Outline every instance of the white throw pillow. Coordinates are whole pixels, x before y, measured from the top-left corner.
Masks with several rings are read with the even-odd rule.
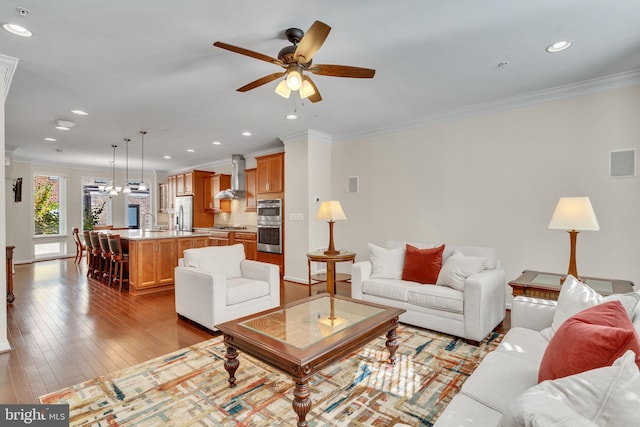
[[[372,264],[372,271],[371,278],[401,279],[404,265],[405,247],[399,247],[391,249],[387,249],[370,243],[368,245],[370,253],[370,260]]]
[[[227,278],[233,278],[242,277],[242,273],[240,264],[245,258],[244,245],[239,244],[228,246],[217,246],[189,249],[184,251],[184,258],[187,266],[222,274]]]
[[[542,426],[577,427],[602,426],[615,427],[640,426],[640,373],[635,362],[635,354],[630,349],[611,366],[599,368],[550,381],[545,381],[531,388],[516,399],[503,414],[499,426],[504,427],[538,427]]]
[[[465,256],[459,250],[454,250],[452,254],[444,262],[439,274],[436,284],[450,287],[459,291],[464,291],[464,283],[467,277],[473,274],[477,273],[486,269],[488,259],[483,257]]]
[[[615,294],[604,297],[599,294],[586,284],[579,281],[572,275],[568,275],[565,280],[561,288],[549,336],[552,336],[565,320],[583,310],[604,302],[615,300],[620,301],[633,321],[637,305],[640,300],[640,294],[635,292],[624,294]]]

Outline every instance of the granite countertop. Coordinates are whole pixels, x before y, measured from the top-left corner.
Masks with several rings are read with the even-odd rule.
[[[121,230],[121,232],[111,234],[119,234],[122,239],[137,240],[152,240],[156,239],[179,238],[201,236],[205,236],[209,233],[202,231],[197,231],[191,232],[187,231],[163,230],[144,231],[139,229],[140,230]]]
[[[200,228],[195,228],[194,231],[201,233],[207,233],[215,231],[216,232],[238,232],[257,233],[257,226],[246,226],[246,228],[222,228],[218,227]]]

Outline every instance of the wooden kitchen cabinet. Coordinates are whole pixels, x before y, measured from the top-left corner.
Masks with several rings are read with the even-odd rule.
[[[257,260],[257,238],[256,233],[240,232],[234,232],[234,242],[243,244],[245,252],[246,259],[251,260]]]
[[[176,196],[180,196],[185,195],[185,187],[184,174],[180,174],[175,176],[176,188]]]
[[[189,172],[184,174],[184,193],[185,195],[189,195],[194,194],[195,190],[194,185],[194,174],[193,172]]]
[[[232,244],[231,235],[234,233],[223,231],[214,231],[209,234],[209,246],[227,246]]]
[[[177,265],[177,255],[175,239],[157,239],[153,240],[129,241],[130,271],[130,292],[134,294],[141,294],[155,292],[166,289],[172,289],[174,281],[174,270]]]
[[[257,194],[279,193],[284,191],[284,153],[271,154],[271,155],[256,157],[257,167],[256,178]]]
[[[175,208],[175,198],[177,194],[176,191],[176,176],[168,176],[167,180],[168,192],[167,190],[168,196],[168,206],[171,210]]]
[[[209,246],[209,240],[208,236],[200,236],[198,237],[193,237],[181,238],[177,239],[177,252],[178,258],[184,258],[184,250],[195,248],[199,248]]]
[[[227,199],[215,199],[215,195],[219,193],[222,190],[229,189],[231,186],[231,175],[221,174],[206,177],[204,183],[205,205],[205,210],[217,213],[221,212],[230,213],[231,211],[231,200]]]
[[[257,210],[256,178],[256,168],[250,169],[245,169],[245,212],[256,212]]]

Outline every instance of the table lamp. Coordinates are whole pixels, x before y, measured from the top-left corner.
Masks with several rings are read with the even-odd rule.
[[[587,197],[561,197],[556,207],[548,227],[550,229],[565,229],[570,235],[570,241],[571,249],[568,273],[579,279],[576,260],[576,246],[577,236],[580,230],[598,231],[599,227],[597,219],[589,198]]]
[[[335,221],[340,220],[345,220],[347,219],[339,201],[323,201],[321,204],[317,214],[317,220],[327,220],[329,224],[329,228],[330,236],[328,249],[323,253],[326,255],[335,255],[339,254],[339,251],[335,250],[333,236],[333,226]]]

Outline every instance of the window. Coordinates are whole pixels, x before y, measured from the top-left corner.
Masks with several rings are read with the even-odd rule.
[[[65,177],[36,173],[34,176],[34,236],[54,236],[66,234],[66,182]]]
[[[112,223],[112,217],[111,200],[106,192],[98,190],[100,185],[106,185],[108,180],[103,178],[82,177],[82,193],[83,201],[82,205],[83,213],[83,230],[91,230],[97,225],[106,225]]]
[[[127,227],[138,227],[139,229],[144,222],[145,214],[151,214],[152,211],[149,191],[141,191],[133,190],[131,193],[125,194],[125,209],[127,209],[126,215],[125,215]]]

